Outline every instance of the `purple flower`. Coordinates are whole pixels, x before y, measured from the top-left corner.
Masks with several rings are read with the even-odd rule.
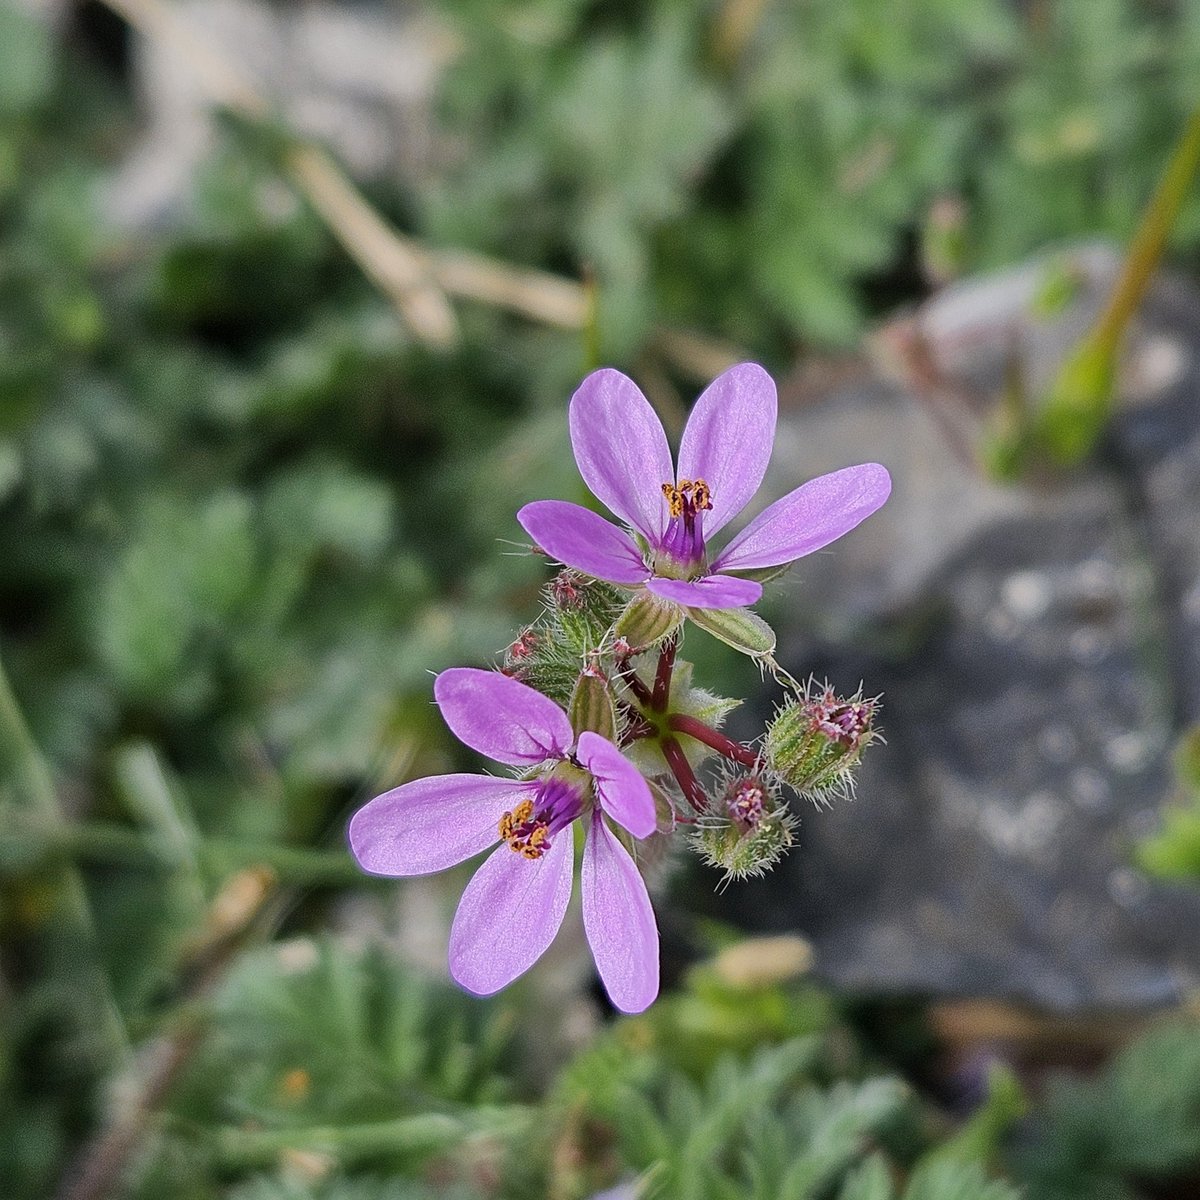
[[[785,565],[825,546],[850,531],[885,502],[891,486],[887,469],[874,463],[850,467],[809,481],[766,508],[710,560],[707,541],[743,509],[763,480],[772,448],[777,411],[774,383],[760,366],[745,362],[726,371],[703,392],[690,415],[683,434],[676,470],[661,423],[635,383],[615,369],[602,369],[587,376],[572,399],[568,420],[578,469],[593,493],[643,540],[644,547],[596,513],[567,501],[533,501],[521,509],[517,518],[534,541],[553,558],[598,578],[624,585],[644,585],[654,594],[687,607],[719,609],[749,605],[761,598],[761,584],[737,574]]]
[[[534,774],[522,780],[458,773],[412,781],[372,799],[350,820],[349,837],[352,852],[365,871],[388,876],[422,875],[446,869],[500,842],[499,848],[479,867],[463,894],[450,932],[449,973],[463,988],[483,996],[498,991],[529,969],[550,945],[562,922],[572,890],[575,820],[585,824],[581,885],[584,927],[600,976],[614,1005],[624,1012],[641,1012],[656,998],[659,982],[659,947],[656,923],[644,881],[628,851],[606,823],[605,815],[637,838],[646,838],[657,828],[654,803],[646,780],[610,741],[590,731],[575,739],[568,716],[552,700],[514,679],[492,671],[458,667],[439,674],[434,685],[435,698],[450,729],[465,744],[495,760]]]

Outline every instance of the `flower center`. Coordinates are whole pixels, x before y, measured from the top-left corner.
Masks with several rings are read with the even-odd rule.
[[[812,727],[831,740],[849,748],[856,748],[870,731],[876,711],[876,703],[871,700],[857,700],[843,701],[836,698],[831,690],[827,689],[817,702],[811,706],[810,715]]]
[[[530,860],[540,859],[552,844],[552,837],[572,823],[582,812],[583,798],[580,790],[564,779],[554,776],[549,776],[539,781],[534,796],[523,800],[512,810],[503,814],[498,825],[499,837],[515,852]]]
[[[730,817],[741,833],[746,834],[757,828],[762,821],[765,808],[765,793],[758,779],[752,775],[735,779],[726,792],[726,803]]]
[[[682,479],[675,483],[665,482],[660,486],[669,508],[669,520],[656,556],[655,569],[661,575],[694,578],[703,573],[705,562],[705,546],[702,524],[702,513],[712,508],[711,491],[705,479]]]

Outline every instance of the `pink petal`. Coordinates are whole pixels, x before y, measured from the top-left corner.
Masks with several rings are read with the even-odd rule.
[[[549,850],[539,859],[529,860],[506,845],[501,845],[479,868],[464,891],[452,925],[449,948],[449,973],[461,987],[478,995],[489,995],[506,986],[531,967],[553,941],[565,914],[571,893],[573,872],[573,825],[557,833]]]
[[[558,705],[541,693],[514,679],[498,672],[471,668],[452,668],[438,675],[434,684],[434,697],[448,726],[462,742],[492,759],[513,766],[528,766],[548,759],[565,757],[574,739],[569,719]]]
[[[851,530],[880,507],[890,494],[891,482],[887,470],[879,464],[870,463],[845,469],[813,479],[769,506],[732,540],[712,564],[712,570],[747,570],[785,564],[822,548]]]
[[[546,500],[527,504],[517,514],[518,521],[538,546],[554,559],[603,580],[619,583],[639,583],[649,575],[640,552],[626,533],[592,511],[565,501]]]
[[[606,368],[589,374],[572,398],[569,413],[571,438],[577,465],[590,490],[617,516],[656,544],[665,528],[667,508],[660,486],[674,481],[674,468],[666,437],[656,413],[633,381],[618,371]]]
[[[581,877],[582,902],[585,931],[600,977],[615,1008],[627,1013],[641,1012],[653,1002],[659,991],[659,936],[646,886],[630,855],[604,823],[598,811],[594,815],[585,846]]]
[[[586,731],[580,735],[576,753],[579,763],[593,776],[600,804],[604,811],[637,838],[646,838],[656,830],[657,822],[654,801],[648,785],[641,773],[610,741],[591,731]]]
[[[687,607],[717,609],[743,607],[753,604],[761,598],[763,588],[758,582],[721,575],[710,575],[693,581],[654,577],[647,581],[646,586],[653,593]]]
[[[388,876],[422,875],[446,869],[488,848],[497,842],[500,817],[519,803],[520,793],[532,791],[528,782],[468,774],[454,774],[414,780],[374,798],[355,813],[349,825],[348,837],[352,853],[362,868],[370,873]]]
[[[678,475],[680,479],[704,479],[710,487],[712,508],[704,513],[703,530],[706,540],[738,514],[758,489],[765,474],[773,445],[777,411],[776,388],[770,376],[756,363],[743,363],[727,370],[709,385],[693,407],[683,434],[679,456]]]

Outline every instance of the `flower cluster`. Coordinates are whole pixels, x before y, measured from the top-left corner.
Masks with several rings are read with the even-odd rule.
[[[878,463],[850,467],[807,482],[765,508],[716,552],[709,541],[740,514],[758,489],[768,466],[776,422],[775,386],[761,367],[744,363],[723,373],[700,396],[685,426],[676,463],[654,410],[633,382],[616,370],[599,370],[585,379],[570,404],[569,425],[576,462],[587,485],[624,527],[576,504],[547,499],[526,505],[516,516],[538,550],[563,566],[546,588],[544,613],[513,640],[500,670],[453,668],[436,677],[434,697],[449,728],[464,744],[512,770],[514,776],[454,774],[412,781],[374,798],[354,815],[348,832],[352,851],[365,871],[397,877],[441,871],[493,847],[462,895],[450,935],[450,975],[471,993],[491,995],[524,973],[550,945],[564,918],[573,886],[577,825],[582,831],[581,897],[584,927],[599,975],[614,1006],[625,1012],[643,1011],[658,993],[659,955],[656,921],[638,861],[649,842],[682,834],[705,859],[734,878],[763,871],[792,844],[795,824],[784,790],[819,800],[848,789],[862,749],[873,739],[876,701],[798,686],[773,661],[774,633],[750,607],[762,596],[763,583],[851,530],[885,502],[890,478]],[[758,743],[735,742],[719,728],[736,703],[699,687],[679,650],[689,621],[770,667],[789,693]]]

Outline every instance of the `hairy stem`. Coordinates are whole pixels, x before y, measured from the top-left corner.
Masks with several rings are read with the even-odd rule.
[[[676,732],[685,734],[708,746],[728,759],[747,767],[755,767],[759,761],[758,753],[753,749],[728,737],[694,717],[681,714],[672,714],[667,721],[668,727]]]
[[[655,677],[652,699],[652,706],[655,711],[662,712],[666,710],[669,699],[671,682],[678,641],[677,637],[672,637],[661,649]]]
[[[511,1136],[525,1129],[530,1119],[528,1111],[517,1106],[479,1109],[465,1118],[431,1111],[373,1123],[282,1129],[251,1129],[233,1126],[216,1130],[212,1139],[217,1159],[224,1168],[238,1170],[276,1166],[281,1153],[290,1150],[305,1150],[334,1155],[341,1165],[377,1159],[387,1159],[399,1153],[426,1154],[459,1146],[473,1136]]]
[[[1106,306],[1091,334],[1096,341],[1115,343],[1145,293],[1161,257],[1167,239],[1200,161],[1200,107],[1191,114],[1153,196],[1147,206],[1129,249],[1118,280]]]
[[[699,782],[678,741],[672,737],[663,737],[660,742],[663,753],[685,797],[697,812],[707,812],[709,807],[707,795]]]
[[[651,692],[636,673],[629,660],[625,660],[618,663],[618,673],[621,680],[628,688],[642,706],[646,708],[653,708],[653,701]]]
[[[632,705],[618,701],[624,723],[624,733],[621,745],[628,745],[635,741],[651,738],[657,736],[657,730]]]

